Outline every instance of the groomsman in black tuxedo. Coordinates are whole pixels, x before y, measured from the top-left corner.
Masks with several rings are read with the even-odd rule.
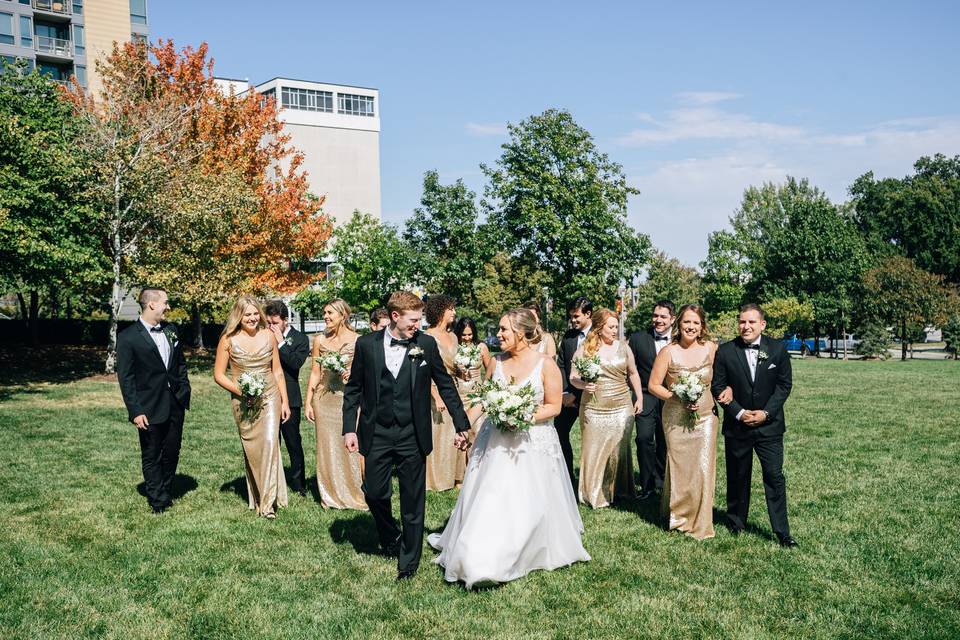
[[[285,442],[290,459],[291,488],[302,496],[306,494],[304,454],[300,429],[302,406],[303,402],[299,381],[300,370],[310,353],[310,342],[306,335],[290,326],[288,306],[281,300],[275,300],[267,303],[265,310],[269,327],[277,343],[280,363],[284,374],[290,410],[290,417],[280,425],[281,439]]]
[[[766,325],[763,309],[755,304],[745,304],[740,309],[738,324],[740,337],[720,346],[715,357],[712,391],[724,409],[723,429],[727,477],[727,510],[731,530],[736,536],[745,528],[749,507],[753,457],[755,451],[760,461],[767,507],[772,528],[783,547],[796,547],[798,542],[791,536],[788,522],[786,481],[783,472],[783,435],[786,429],[783,408],[792,388],[792,374],[790,357],[783,343],[762,335]]]
[[[673,324],[675,320],[675,308],[673,302],[666,300],[660,300],[655,303],[652,310],[651,326],[647,330],[635,332],[629,339],[629,346],[632,350],[643,388],[643,411],[635,417],[637,454],[640,484],[638,499],[647,499],[656,491],[662,490],[666,456],[666,446],[662,424],[662,409],[663,401],[648,392],[648,384],[654,361],[659,351],[670,343]]]
[[[579,415],[579,404],[582,392],[570,383],[570,376],[575,353],[586,337],[592,326],[592,303],[587,297],[579,297],[568,303],[567,312],[572,328],[565,332],[557,351],[557,363],[563,375],[563,385],[562,406],[560,414],[555,418],[554,423],[571,480],[576,494],[578,485],[573,472],[573,452],[569,434]]]
[[[164,321],[165,314],[169,309],[167,293],[163,289],[146,288],[141,291],[139,298],[141,313],[138,320],[119,334],[117,340],[117,366],[118,380],[129,419],[138,429],[145,489],[148,501],[154,513],[160,514],[172,505],[172,484],[179,460],[185,411],[189,408],[191,389],[182,347],[175,328]]]
[[[448,445],[466,449],[469,423],[454,382],[445,367],[434,338],[419,331],[424,304],[419,297],[401,290],[391,295],[387,306],[391,320],[388,327],[361,337],[357,340],[349,378],[345,386],[343,406],[343,430],[345,446],[349,452],[359,451],[365,458],[364,494],[377,528],[380,544],[387,553],[398,557],[398,580],[410,579],[415,573],[421,557],[425,506],[425,461],[433,446],[431,410],[431,382],[435,383],[438,391],[452,418],[457,435]],[[402,530],[392,515],[391,473],[396,466],[399,483]]]

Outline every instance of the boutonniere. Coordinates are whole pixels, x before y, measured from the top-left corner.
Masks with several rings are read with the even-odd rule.
[[[163,332],[171,347],[171,348],[175,348],[177,346],[178,342],[176,331],[170,326],[164,328]]]
[[[767,352],[763,350],[759,350],[758,353],[758,362],[761,362],[767,360],[769,356],[768,356]]]
[[[283,339],[284,344],[288,346],[292,346],[292,344],[293,340],[291,336],[289,336]]]
[[[408,350],[407,354],[412,360],[423,355],[424,352],[423,349],[418,346],[413,346]]]

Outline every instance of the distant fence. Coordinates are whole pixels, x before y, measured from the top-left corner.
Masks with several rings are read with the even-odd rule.
[[[95,345],[106,346],[108,341],[109,320],[40,319],[37,324],[40,344],[83,345]],[[30,334],[24,321],[20,320],[0,320],[0,343],[15,343],[30,344]],[[202,329],[204,345],[210,347],[217,345],[223,324],[204,324]],[[195,339],[192,322],[176,325],[180,339],[186,345],[194,345]],[[119,321],[117,331],[121,331],[133,323],[132,321]]]

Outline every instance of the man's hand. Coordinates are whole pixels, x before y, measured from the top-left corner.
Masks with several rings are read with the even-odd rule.
[[[143,430],[147,430],[149,423],[146,415],[142,414],[134,418],[133,422],[138,429]]]
[[[728,386],[716,397],[717,402],[722,405],[726,405],[730,403],[733,399],[732,387]]]
[[[746,411],[742,417],[742,422],[749,426],[758,426],[763,424],[767,418],[767,414],[761,410],[755,410],[751,411]]]
[[[344,435],[344,444],[347,451],[351,453],[357,452],[359,448],[358,439],[356,433],[349,433]]]
[[[570,408],[575,406],[575,396],[571,393],[567,392],[562,394],[562,406],[565,407]]]
[[[279,328],[279,327],[274,325],[270,325],[269,327],[276,341],[277,345],[281,345],[284,341],[283,332]]]
[[[465,432],[458,432],[455,436],[454,441],[454,445],[458,450],[465,451],[469,448],[470,442],[468,432],[464,431]]]

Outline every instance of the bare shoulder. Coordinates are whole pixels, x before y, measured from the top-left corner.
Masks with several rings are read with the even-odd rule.
[[[540,354],[541,361],[543,368],[543,372],[545,376],[549,374],[554,374],[560,375],[560,370],[555,360],[551,358],[545,354]]]

